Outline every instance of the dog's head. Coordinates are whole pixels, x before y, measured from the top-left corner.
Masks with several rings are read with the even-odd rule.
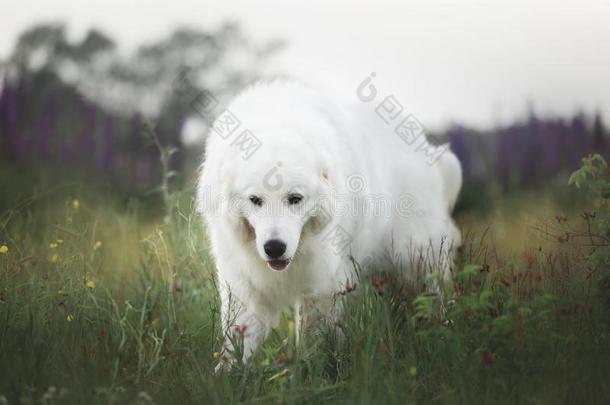
[[[316,162],[294,153],[298,151],[281,151],[275,150],[273,154],[261,154],[240,165],[239,174],[234,170],[226,174],[224,182],[224,194],[229,196],[230,221],[243,242],[252,246],[269,268],[275,271],[285,271],[306,239],[318,233],[330,220],[329,208],[332,192],[327,169]]]
[[[298,254],[300,248],[309,246],[308,242],[331,222],[335,196],[341,193],[343,174],[339,172],[337,134],[345,132],[341,126],[343,114],[336,106],[304,86],[293,84],[287,85],[279,82],[258,85],[244,92],[231,103],[230,110],[235,117],[239,117],[240,127],[246,128],[258,145],[252,154],[245,137],[236,134],[227,139],[211,134],[206,147],[206,157],[198,187],[198,206],[210,225],[221,221],[223,226],[209,226],[217,233],[231,232],[240,244],[236,249],[245,247],[273,270],[284,271]]]

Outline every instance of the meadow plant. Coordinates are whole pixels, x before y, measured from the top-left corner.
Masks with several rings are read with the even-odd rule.
[[[343,302],[344,315],[335,326],[306,329],[297,343],[294,313],[286,312],[250,363],[238,363],[227,374],[213,374],[220,357],[222,339],[216,281],[201,219],[194,213],[191,189],[172,195],[169,222],[139,220],[137,203],[124,208],[107,195],[86,187],[62,188],[24,201],[0,216],[0,365],[0,398],[7,403],[43,402],[48,403],[224,403],[228,402],[405,403],[603,403],[610,395],[607,382],[610,360],[610,272],[608,264],[608,177],[604,159],[591,155],[569,181],[589,196],[584,211],[559,214],[538,225],[538,237],[525,250],[502,257],[484,238],[467,234],[450,278],[443,285],[443,294],[430,294],[416,286],[405,288],[381,273],[349,286],[336,297]],[[343,339],[337,340],[336,328],[341,328]],[[442,281],[436,273],[429,280]]]

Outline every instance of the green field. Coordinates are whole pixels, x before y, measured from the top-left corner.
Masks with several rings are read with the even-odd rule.
[[[561,205],[544,192],[504,199],[486,213],[462,212],[457,220],[467,237],[453,275],[454,282],[445,290],[446,317],[440,317],[435,296],[406,294],[384,278],[361,280],[355,292],[344,294],[345,315],[341,322],[346,339],[339,345],[326,330],[308,331],[296,347],[292,312],[287,311],[252,362],[217,377],[213,372],[222,343],[213,268],[200,218],[193,213],[192,191],[186,190],[172,195],[170,220],[167,224],[143,214],[139,203],[118,202],[90,186],[56,184],[22,199],[0,217],[0,403],[223,403],[227,402],[320,403],[608,403],[610,399],[610,288],[607,245],[591,255],[592,230],[608,225],[608,207],[591,198],[581,204]],[[561,238],[581,229],[583,237]],[[593,219],[581,216],[581,212],[597,212]]]

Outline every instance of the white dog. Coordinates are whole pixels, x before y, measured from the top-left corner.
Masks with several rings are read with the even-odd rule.
[[[459,244],[460,234],[449,215],[461,186],[461,170],[458,160],[445,146],[429,145],[424,135],[415,143],[416,135],[399,136],[401,128],[390,128],[374,106],[360,102],[352,106],[340,106],[313,90],[291,82],[258,83],[240,94],[217,119],[207,141],[206,154],[198,187],[198,206],[204,216],[218,273],[219,290],[222,303],[222,323],[228,332],[242,335],[244,360],[253,353],[269,330],[275,325],[282,309],[303,303],[304,297],[313,297],[333,319],[341,310],[332,298],[356,278],[356,269],[393,268],[408,280],[415,276],[417,262],[446,273],[451,263],[452,248]],[[232,339],[226,338],[225,352],[233,351]],[[227,353],[219,367],[224,368],[231,360]],[[415,128],[406,121],[402,130]]]

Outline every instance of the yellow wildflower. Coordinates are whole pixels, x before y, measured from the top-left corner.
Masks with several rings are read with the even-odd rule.
[[[72,202],[72,205],[74,209],[79,209],[80,207],[80,201],[78,199],[74,199]]]
[[[58,247],[58,244],[56,243],[52,243],[48,246],[52,249],[54,249]]]
[[[221,355],[220,352],[214,352],[213,354],[213,358],[216,360],[218,360],[219,359]]]
[[[9,252],[9,248],[5,245],[1,245],[3,246],[0,246],[0,254],[7,254]]]
[[[66,317],[67,322],[70,322],[74,320],[74,316],[72,314],[68,314]]]
[[[291,336],[294,335],[295,331],[295,321],[291,320],[289,320],[287,325]]]
[[[86,287],[90,289],[94,289],[96,285],[94,281],[90,279],[86,281]]]
[[[59,256],[56,252],[49,257],[49,261],[52,263],[58,263],[59,259]]]
[[[102,242],[100,241],[96,241],[93,247],[95,251],[96,250],[98,249],[102,246]]]

